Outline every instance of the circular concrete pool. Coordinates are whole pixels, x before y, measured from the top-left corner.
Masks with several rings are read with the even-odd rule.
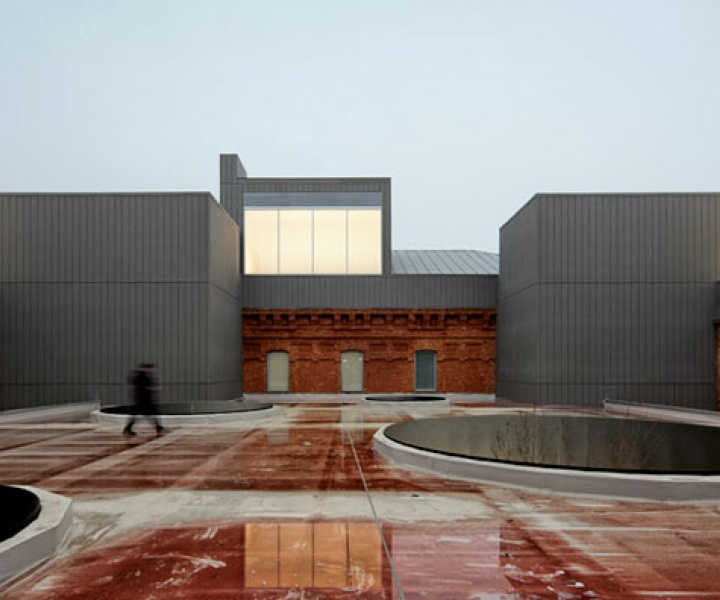
[[[30,491],[25,489],[11,486],[0,485],[0,506],[2,506],[3,514],[2,519],[0,519],[0,542],[4,541],[14,536],[25,528],[31,523],[36,520],[40,513],[41,509],[41,504],[37,495]]]
[[[397,394],[395,395],[374,395],[365,397],[366,400],[372,402],[442,402],[446,400],[445,396],[412,394]]]
[[[566,415],[537,415],[532,412],[478,416],[423,419],[389,425],[379,431],[374,440],[374,451],[395,461],[449,475],[539,489],[665,500],[695,500],[720,499],[720,428],[672,422]]]
[[[267,410],[274,406],[266,403],[244,402],[215,401],[213,402],[181,403],[163,403],[158,405],[159,414],[163,416],[174,415],[198,415],[228,413],[236,413]],[[100,409],[101,413],[110,414],[129,415],[134,413],[134,405],[119,405],[117,406],[111,406]]]
[[[163,423],[178,424],[209,424],[261,418],[278,411],[274,404],[244,401],[209,401],[207,402],[181,403],[158,403],[158,412]],[[103,423],[116,423],[125,422],[130,414],[134,412],[134,405],[118,405],[103,407],[93,413],[94,420]]]

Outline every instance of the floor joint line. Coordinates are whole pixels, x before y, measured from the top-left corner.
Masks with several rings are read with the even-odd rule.
[[[348,438],[356,465],[358,469],[364,490],[373,515],[375,526],[380,536],[381,542],[391,570],[392,578],[399,595],[398,600],[405,600],[404,592],[391,555],[384,536],[378,515],[373,502],[366,479],[359,460],[352,436],[348,434]]]

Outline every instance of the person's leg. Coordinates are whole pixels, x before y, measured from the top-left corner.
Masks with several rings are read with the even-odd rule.
[[[164,427],[161,424],[159,418],[159,412],[157,406],[152,402],[148,402],[143,404],[141,412],[142,416],[152,425],[155,427],[156,433],[160,434],[164,431]]]
[[[132,428],[135,422],[136,418],[136,414],[132,414],[129,419],[123,431],[124,434],[127,435],[132,436],[136,435]]]
[[[161,423],[159,417],[159,411],[157,405],[153,403],[151,406],[151,412],[152,418],[154,422],[155,428],[157,434],[162,434],[165,429]]]

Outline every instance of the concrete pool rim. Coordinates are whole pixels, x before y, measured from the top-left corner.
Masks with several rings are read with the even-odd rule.
[[[15,535],[0,543],[0,585],[5,583],[19,576],[53,556],[56,552],[72,523],[72,499],[30,486],[11,486],[26,490],[37,496],[42,507],[38,517]]]
[[[441,402],[447,400],[445,396],[433,394],[425,394],[418,393],[414,394],[385,394],[367,395],[364,399],[370,402]]]
[[[38,495],[31,490],[16,486],[0,485],[0,500],[5,514],[0,522],[0,543],[9,539],[24,529],[37,519],[41,511],[41,504]]]
[[[676,503],[720,503],[720,475],[658,475],[612,471],[583,470],[554,467],[540,467],[453,456],[401,444],[390,439],[384,432],[394,424],[390,424],[378,429],[373,438],[373,449],[375,454],[396,464],[425,471],[439,476],[523,489],[551,494],[566,493],[575,495],[613,498],[625,500]]]
[[[231,423],[266,418],[279,412],[280,408],[272,404],[259,402],[217,401],[213,402],[180,403],[158,404],[159,414],[162,424],[171,425],[201,425]],[[92,412],[91,417],[96,423],[118,425],[125,424],[132,411],[132,405],[116,405],[114,406],[102,407]],[[167,409],[169,405],[173,407],[173,414],[164,414],[163,408]],[[138,417],[140,425],[144,422],[143,416]],[[182,407],[188,407],[184,413]],[[193,407],[199,407],[196,412]]]

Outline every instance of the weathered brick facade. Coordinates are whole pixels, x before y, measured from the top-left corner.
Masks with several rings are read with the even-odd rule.
[[[340,352],[352,350],[364,352],[364,391],[370,393],[414,392],[414,352],[421,350],[434,350],[437,354],[437,391],[448,393],[493,393],[495,384],[495,368],[496,310],[490,309],[358,310],[243,310],[244,391],[248,393],[262,393],[266,391],[266,355],[273,350],[289,352],[290,371],[289,391],[293,393],[336,393],[340,391]]]

